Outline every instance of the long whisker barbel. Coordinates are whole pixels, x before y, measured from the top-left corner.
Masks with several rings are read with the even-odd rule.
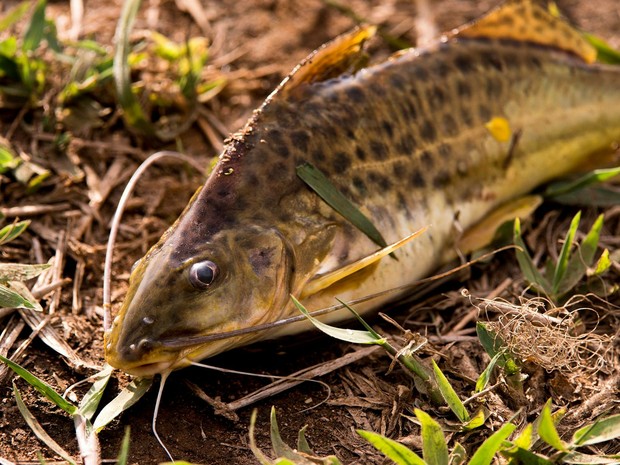
[[[104,331],[109,331],[111,323],[111,283],[112,261],[114,247],[121,219],[128,201],[139,179],[151,165],[165,158],[169,158],[184,161],[200,172],[203,172],[204,167],[190,157],[181,153],[172,151],[159,151],[149,156],[136,170],[131,177],[124,190],[112,220],[106,251],[104,268],[103,287]]]
[[[163,347],[171,348],[202,344],[206,342],[225,339],[264,331],[302,321],[308,318],[304,315],[298,315],[255,326],[225,332],[193,337],[174,339],[164,339],[159,342]],[[435,281],[444,278],[460,271],[480,261],[483,261],[498,253],[515,248],[513,245],[508,245],[483,255],[466,263],[442,273],[426,278],[418,280],[413,283],[389,289],[352,300],[347,303],[353,305],[361,303],[393,293],[407,290],[416,286]],[[310,316],[321,316],[345,308],[344,304],[337,304],[332,306],[310,312]]]

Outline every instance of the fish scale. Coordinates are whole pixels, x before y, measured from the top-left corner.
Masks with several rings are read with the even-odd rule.
[[[206,184],[196,194],[180,218],[140,262],[132,274],[127,298],[106,340],[107,362],[129,373],[145,376],[180,368],[194,361],[258,339],[301,331],[310,325],[305,321],[274,330],[209,341],[205,336],[252,327],[297,314],[288,296],[304,296],[303,303],[311,310],[333,305],[335,297],[349,300],[412,283],[455,255],[458,227],[471,228],[496,208],[527,193],[544,182],[572,171],[595,153],[620,140],[620,73],[617,67],[592,64],[590,50],[577,33],[525,0],[513,0],[500,10],[428,48],[404,51],[377,65],[347,72],[369,30],[365,28],[343,37],[310,56],[267,100],[242,131],[231,138]],[[330,207],[296,176],[297,166],[310,161],[377,226],[389,244],[427,225],[427,232],[394,252],[398,260],[386,258],[353,273],[349,265],[372,255],[378,246]],[[500,141],[486,126],[493,117],[507,122],[515,141]],[[357,306],[360,311],[375,309],[398,296],[392,294]],[[342,319],[348,313],[342,310],[323,317],[325,322]],[[516,22],[514,13],[528,16],[528,21]],[[322,286],[326,275],[338,277]]]

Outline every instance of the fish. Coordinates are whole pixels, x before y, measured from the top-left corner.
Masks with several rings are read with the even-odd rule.
[[[365,44],[374,32],[373,26],[363,26],[328,43],[304,59],[253,114],[244,128],[231,136],[205,184],[198,189],[181,215],[133,269],[124,303],[104,337],[106,362],[130,375],[150,377],[186,367],[191,363],[258,340],[301,332],[311,327],[309,321],[215,340],[209,336],[255,328],[299,313],[290,298],[295,295],[308,310],[332,306],[337,298],[346,301],[406,285],[428,275],[456,254],[461,230],[468,232],[499,210],[507,211],[537,187],[573,171],[620,141],[620,68],[595,62],[597,53],[578,30],[530,0],[509,0],[478,20],[454,30],[424,47],[403,50],[376,64],[365,65]],[[380,231],[391,250],[382,248],[335,210],[298,176],[298,167],[310,163]],[[355,308],[364,315],[399,297],[392,293],[360,304]],[[319,317],[328,323],[348,318],[349,312],[345,308]]]

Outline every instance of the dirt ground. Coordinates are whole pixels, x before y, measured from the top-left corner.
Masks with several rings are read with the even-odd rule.
[[[51,147],[54,133],[43,128],[41,116],[20,115],[19,109],[0,109],[0,134],[55,173],[36,196],[28,195],[22,186],[3,175],[0,184],[1,207],[68,204],[57,211],[33,215],[30,231],[1,251],[1,261],[35,262],[40,255],[46,259],[65,249],[64,264],[58,275],[72,279],[55,298],[54,313],[49,322],[81,358],[94,365],[103,365],[101,306],[102,271],[109,223],[127,176],[149,153],[165,148],[180,149],[206,165],[218,152],[227,133],[235,131],[287,73],[312,50],[355,25],[351,16],[321,0],[201,0],[204,16],[201,28],[193,15],[181,11],[185,0],[144,0],[134,32],[136,36],[146,30],[156,30],[177,41],[205,34],[212,43],[208,66],[230,81],[223,91],[205,105],[212,120],[210,132],[197,124],[169,145],[128,133],[119,122],[85,131],[65,154]],[[199,386],[210,398],[229,403],[267,384],[266,380],[193,368],[173,373],[167,383],[157,422],[159,434],[175,459],[205,464],[257,464],[247,445],[251,410],[258,408],[257,442],[265,450],[269,450],[269,409],[275,405],[284,439],[294,445],[298,429],[307,424],[307,440],[318,455],[336,454],[345,464],[388,463],[384,458],[354,432],[358,428],[378,431],[416,448],[419,444],[418,428],[400,414],[410,414],[414,406],[429,408],[402,369],[389,370],[391,360],[379,350],[320,378],[332,388],[327,402],[325,387],[309,382],[237,411],[238,420],[215,414],[214,407],[197,396],[190,385]],[[458,322],[472,314],[473,306],[461,294],[462,287],[479,297],[496,296],[516,301],[524,286],[512,252],[507,252],[491,261],[480,265],[409,304],[384,310],[408,329],[428,335],[430,342],[421,353],[435,357],[467,398],[472,382],[489,361],[476,341],[473,321],[453,331]],[[116,309],[121,304],[131,266],[177,216],[202,180],[199,176],[172,163],[152,168],[142,181],[126,215],[115,260],[113,302]],[[10,373],[1,372],[0,385],[0,459],[16,463],[56,462],[59,458],[35,437],[17,410],[10,382],[15,380],[29,408],[56,441],[77,457],[78,449],[71,419]],[[310,333],[301,338],[264,343],[234,351],[208,361],[212,366],[284,376],[303,368],[327,362],[359,348]],[[527,384],[527,400],[533,407],[550,397],[576,413],[571,417],[575,424],[602,411],[619,411],[617,394],[579,411],[584,399],[594,396],[605,382],[618,374],[609,373],[590,383],[569,384],[561,371],[546,371],[532,361]],[[99,435],[104,460],[116,458],[126,426],[131,426],[130,463],[145,465],[169,460],[150,429],[156,388]],[[345,4],[367,21],[384,26],[386,32],[414,45],[418,36],[416,2],[403,0],[354,0]],[[562,11],[578,26],[604,37],[615,47],[620,47],[620,7],[616,0],[582,1],[557,1]],[[93,369],[75,366],[35,338],[18,361],[60,391],[94,373]],[[86,0],[80,35],[111,46],[120,9],[120,1]],[[439,30],[448,30],[476,17],[498,2],[494,0],[442,0],[428,3]],[[553,224],[558,232],[565,231],[575,209],[545,206],[532,221]],[[49,6],[62,35],[72,27],[68,2],[52,1]],[[605,229],[609,242],[618,248],[619,210],[612,206]],[[488,403],[496,417],[510,417],[518,400]],[[105,403],[128,381],[123,375],[116,375],[106,393]],[[369,47],[374,56],[384,57],[392,50],[378,38]],[[554,240],[543,229],[532,227],[530,240]],[[9,354],[31,335],[25,328],[7,349]],[[380,319],[374,321],[383,332],[399,335],[393,326]],[[618,326],[617,315],[601,323],[601,331]],[[590,208],[584,212],[584,223],[591,225],[598,211]],[[0,318],[1,331],[18,315]],[[483,438],[475,433],[469,437],[472,448]],[[4,0],[0,14],[16,2]],[[114,177],[110,172],[115,162],[121,167]],[[538,412],[528,409],[528,422]],[[110,193],[102,186],[110,181]]]

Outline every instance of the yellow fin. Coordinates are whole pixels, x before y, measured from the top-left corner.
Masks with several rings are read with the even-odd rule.
[[[507,142],[511,140],[512,136],[512,132],[509,121],[505,118],[501,117],[494,117],[485,124],[486,129],[490,132],[494,139],[499,142]]]
[[[588,63],[595,62],[597,54],[596,49],[585,39],[581,33],[564,21],[531,0],[508,0],[502,5],[481,18],[454,31],[450,34],[452,37],[509,39],[519,41],[526,41],[555,48],[574,53]]]
[[[480,222],[466,231],[457,243],[457,247],[463,254],[467,254],[485,247],[491,243],[498,228],[507,221],[513,220],[515,217],[524,218],[532,214],[542,202],[542,196],[530,195],[515,199],[504,204],[493,211]]]
[[[361,270],[375,263],[382,258],[392,253],[396,250],[405,245],[426,231],[427,227],[424,227],[400,240],[363,258],[336,270],[316,277],[309,281],[301,292],[300,300],[306,298],[323,290]]]
[[[362,49],[364,42],[373,36],[376,31],[376,26],[364,26],[337,37],[313,52],[298,65],[294,69],[288,77],[282,84],[280,91],[286,95],[303,84],[324,81],[358,69],[363,54]]]

